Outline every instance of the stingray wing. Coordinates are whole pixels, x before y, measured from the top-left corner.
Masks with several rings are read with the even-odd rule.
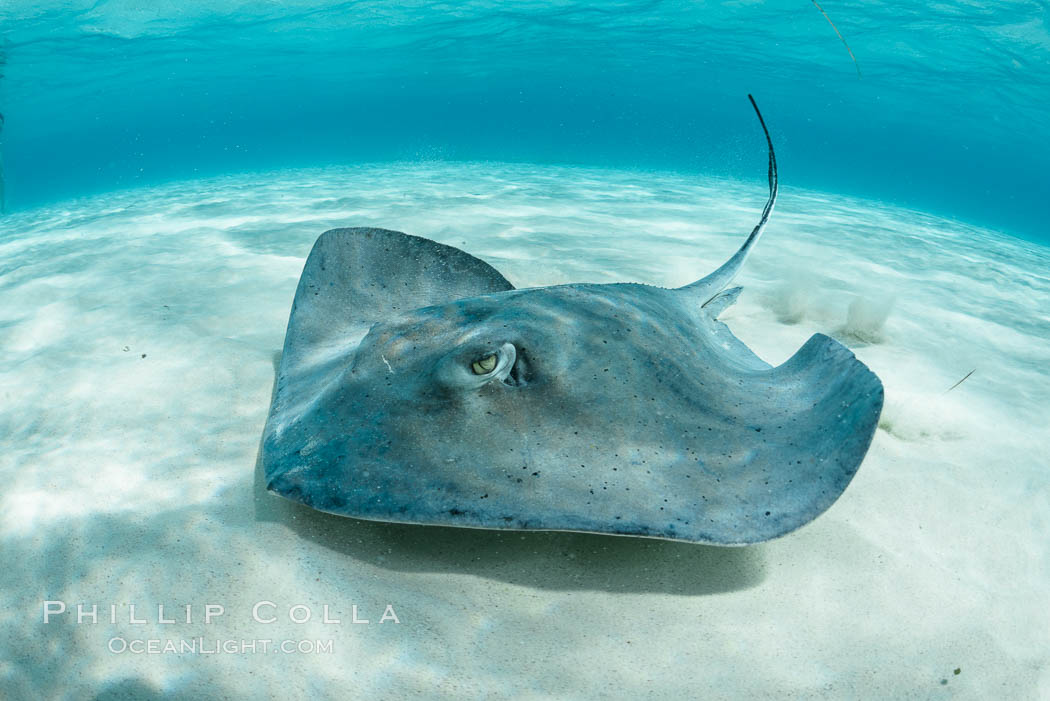
[[[828,509],[842,494],[861,465],[875,433],[885,397],[881,381],[843,345],[824,334],[815,334],[783,365],[763,370],[751,361],[756,357],[739,340],[732,350],[754,369],[737,375],[747,396],[737,395],[723,403],[725,428],[719,437],[719,451],[709,451],[711,470],[694,476],[690,487],[707,495],[694,538],[702,542],[729,545],[755,543],[779,537],[807,524]],[[724,326],[719,332],[732,336]]]
[[[374,323],[420,307],[443,304],[461,298],[515,289],[502,275],[487,263],[459,249],[424,238],[384,229],[364,228],[344,228],[327,231],[317,240],[306,262],[295,296],[286,335],[282,368],[301,363],[313,348],[360,337]]]
[[[299,419],[343,368],[373,323],[422,307],[444,304],[462,298],[515,289],[498,271],[483,261],[459,249],[424,238],[389,230],[372,228],[344,228],[327,231],[317,239],[307,259],[294,297],[264,441],[264,467],[272,467],[272,456],[282,453],[282,430]]]

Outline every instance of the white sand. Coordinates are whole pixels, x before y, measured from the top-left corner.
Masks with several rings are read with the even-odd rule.
[[[334,226],[375,225],[427,236],[484,257],[520,286],[616,279],[677,286],[707,273],[732,253],[752,226],[765,196],[763,185],[611,171],[436,163],[255,174],[111,194],[0,218],[0,554],[0,698],[35,698],[524,698],[1047,698],[1050,690],[1050,250],[908,211],[783,188],[780,206],[743,276],[744,296],[723,318],[763,358],[779,364],[817,330],[839,336],[884,380],[888,402],[871,450],[851,487],[827,514],[787,538],[747,549],[721,549],[650,540],[554,533],[522,534],[377,524],[317,514],[262,491],[256,461],[279,349],[300,268],[317,234]],[[332,641],[332,652],[315,654],[115,654],[110,640],[189,640]],[[99,623],[78,623],[70,612],[42,623],[44,600],[99,605]],[[279,623],[252,622],[253,603],[275,601]],[[193,623],[157,624],[157,604],[181,619],[192,604]],[[286,609],[299,603],[313,608],[311,623],[289,623]],[[225,605],[226,614],[204,626],[204,605]],[[377,623],[389,603],[401,622]],[[341,625],[319,623],[325,603]],[[371,624],[350,624],[352,603]],[[128,603],[150,623],[130,624]],[[945,390],[975,367],[975,374],[949,394]]]

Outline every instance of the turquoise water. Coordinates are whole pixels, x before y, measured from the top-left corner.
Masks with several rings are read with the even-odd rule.
[[[757,178],[764,176],[762,139],[745,97],[754,92],[774,132],[784,185],[878,199],[1037,240],[1049,239],[1041,217],[1048,189],[1041,174],[1050,154],[1050,42],[1046,2],[821,3],[831,22],[808,0],[765,2],[462,2],[185,2],[9,0],[0,6],[3,64],[0,91],[8,210],[24,209],[75,196],[202,175],[266,169],[398,160],[488,160],[575,164]]]
[[[1050,65],[1045,3],[899,4],[820,2],[834,28],[811,0],[761,3],[385,3],[0,0],[2,151],[8,210],[0,225],[0,699],[460,699],[1050,699],[1050,404],[1050,235],[1043,226]],[[882,380],[886,401],[866,460],[841,498],[815,522],[771,543],[736,549],[589,534],[405,526],[330,516],[267,492],[259,451],[292,302],[307,254],[323,230],[350,225],[396,229],[459,248],[490,263],[518,288],[581,282],[636,282],[675,288],[707,275],[733,255],[759,218],[767,196],[765,143],[746,94],[755,94],[777,145],[781,192],[769,226],[738,279],[744,292],[719,318],[764,361],[780,366],[816,332],[836,337]],[[314,653],[214,648],[221,641],[318,642]],[[208,604],[226,607],[218,621],[201,620]],[[269,623],[252,616],[261,602],[278,617]],[[385,606],[396,608],[399,623],[381,624]],[[302,606],[314,613],[305,624],[291,617]],[[122,646],[164,644],[161,654]]]

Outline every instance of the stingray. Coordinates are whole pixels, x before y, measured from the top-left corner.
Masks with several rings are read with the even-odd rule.
[[[791,533],[828,509],[852,480],[872,440],[884,398],[881,381],[844,346],[826,335],[815,334],[785,363],[772,368],[735,337],[717,316],[736,300],[742,288],[730,286],[760,236],[775,205],[778,182],[772,139],[752,98],[768,147],[769,196],[760,220],[740,249],[713,273],[676,290],[635,283],[573,284],[517,289],[491,265],[459,249],[400,232],[373,228],[341,228],[322,233],[309,254],[294,298],[262,446],[262,463],[268,490],[322,511],[367,520],[480,528],[574,531],[651,537],[721,545],[746,545]]]

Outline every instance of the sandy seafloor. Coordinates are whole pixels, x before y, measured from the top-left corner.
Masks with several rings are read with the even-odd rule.
[[[370,523],[320,514],[265,493],[256,470],[259,445],[292,296],[306,255],[318,234],[335,226],[383,226],[454,244],[491,262],[519,287],[578,281],[635,281],[676,287],[710,272],[733,252],[752,228],[765,197],[764,184],[621,171],[437,162],[238,175],[97,196],[0,218],[0,554],[0,697],[6,699],[401,698],[920,698],[1050,698],[1050,248],[882,204],[783,188],[772,222],[740,279],[746,291],[722,319],[762,357],[776,365],[818,330],[844,340],[883,380],[888,400],[871,449],[851,487],[824,516],[783,539],[742,550],[585,534],[497,532]],[[309,654],[115,654],[111,639],[179,641],[200,636],[207,640],[332,641],[332,652]],[[68,613],[43,624],[44,600],[99,605],[99,623],[77,623]],[[277,624],[252,622],[253,603],[276,602]],[[157,604],[181,618],[192,604],[193,623],[158,624]],[[285,612],[296,603],[312,607],[313,621],[294,625]],[[223,604],[227,613],[207,626],[200,621],[206,604]],[[377,623],[389,603],[401,623]],[[325,603],[341,624],[319,622]],[[128,603],[149,623],[129,623]],[[351,604],[370,624],[350,623]]]

